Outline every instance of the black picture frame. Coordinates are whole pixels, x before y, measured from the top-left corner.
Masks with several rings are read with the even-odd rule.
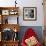
[[[23,20],[28,21],[33,21],[37,20],[37,8],[35,7],[23,7]]]

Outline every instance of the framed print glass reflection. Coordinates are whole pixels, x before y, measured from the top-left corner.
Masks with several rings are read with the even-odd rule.
[[[37,8],[35,7],[24,7],[23,10],[23,19],[29,21],[29,20],[33,21],[37,20]]]

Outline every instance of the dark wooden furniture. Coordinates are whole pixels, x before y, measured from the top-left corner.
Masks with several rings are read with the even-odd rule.
[[[18,14],[19,16],[18,11],[19,8],[17,7],[18,8],[12,7],[0,7],[0,16],[1,24],[8,24],[8,16],[12,16],[16,17],[17,15],[17,23],[18,21]]]
[[[5,32],[3,30],[7,28],[10,29],[15,32],[15,33],[19,31],[20,27],[19,27],[19,23],[18,23],[18,16],[19,14],[18,14],[18,7],[0,7],[0,32],[1,32],[1,38],[0,39],[1,39],[1,41],[0,41],[0,46],[18,46],[19,40],[16,40],[17,39],[13,40],[12,39],[7,41],[3,39],[2,41],[2,38],[4,38],[2,37],[2,32]],[[8,16],[13,16],[16,17],[17,16],[17,23],[16,24],[10,24],[8,23],[8,18],[7,18]],[[5,22],[4,19],[5,19]],[[6,18],[6,19],[5,18]],[[16,29],[16,30],[15,30]]]
[[[1,43],[4,44],[1,46],[18,46],[18,41],[6,41]]]
[[[0,46],[2,46],[2,42],[0,40]]]

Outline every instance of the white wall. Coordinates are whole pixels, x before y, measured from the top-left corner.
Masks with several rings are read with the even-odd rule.
[[[18,2],[17,6],[19,7],[19,16],[20,14],[19,19],[19,24],[22,26],[43,26],[44,23],[43,22],[44,17],[43,14],[43,9],[42,2],[44,1],[40,0],[17,0],[17,4]],[[24,21],[23,18],[23,7],[37,7],[37,21]],[[0,6],[2,7],[6,6],[5,7],[9,6],[7,7],[11,6],[15,6],[15,5],[14,1],[16,0],[8,0],[10,1],[6,0],[0,0]]]

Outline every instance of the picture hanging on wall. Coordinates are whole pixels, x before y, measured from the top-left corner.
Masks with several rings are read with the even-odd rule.
[[[35,7],[24,7],[23,10],[23,20],[28,21],[33,21],[37,20],[37,8]]]

